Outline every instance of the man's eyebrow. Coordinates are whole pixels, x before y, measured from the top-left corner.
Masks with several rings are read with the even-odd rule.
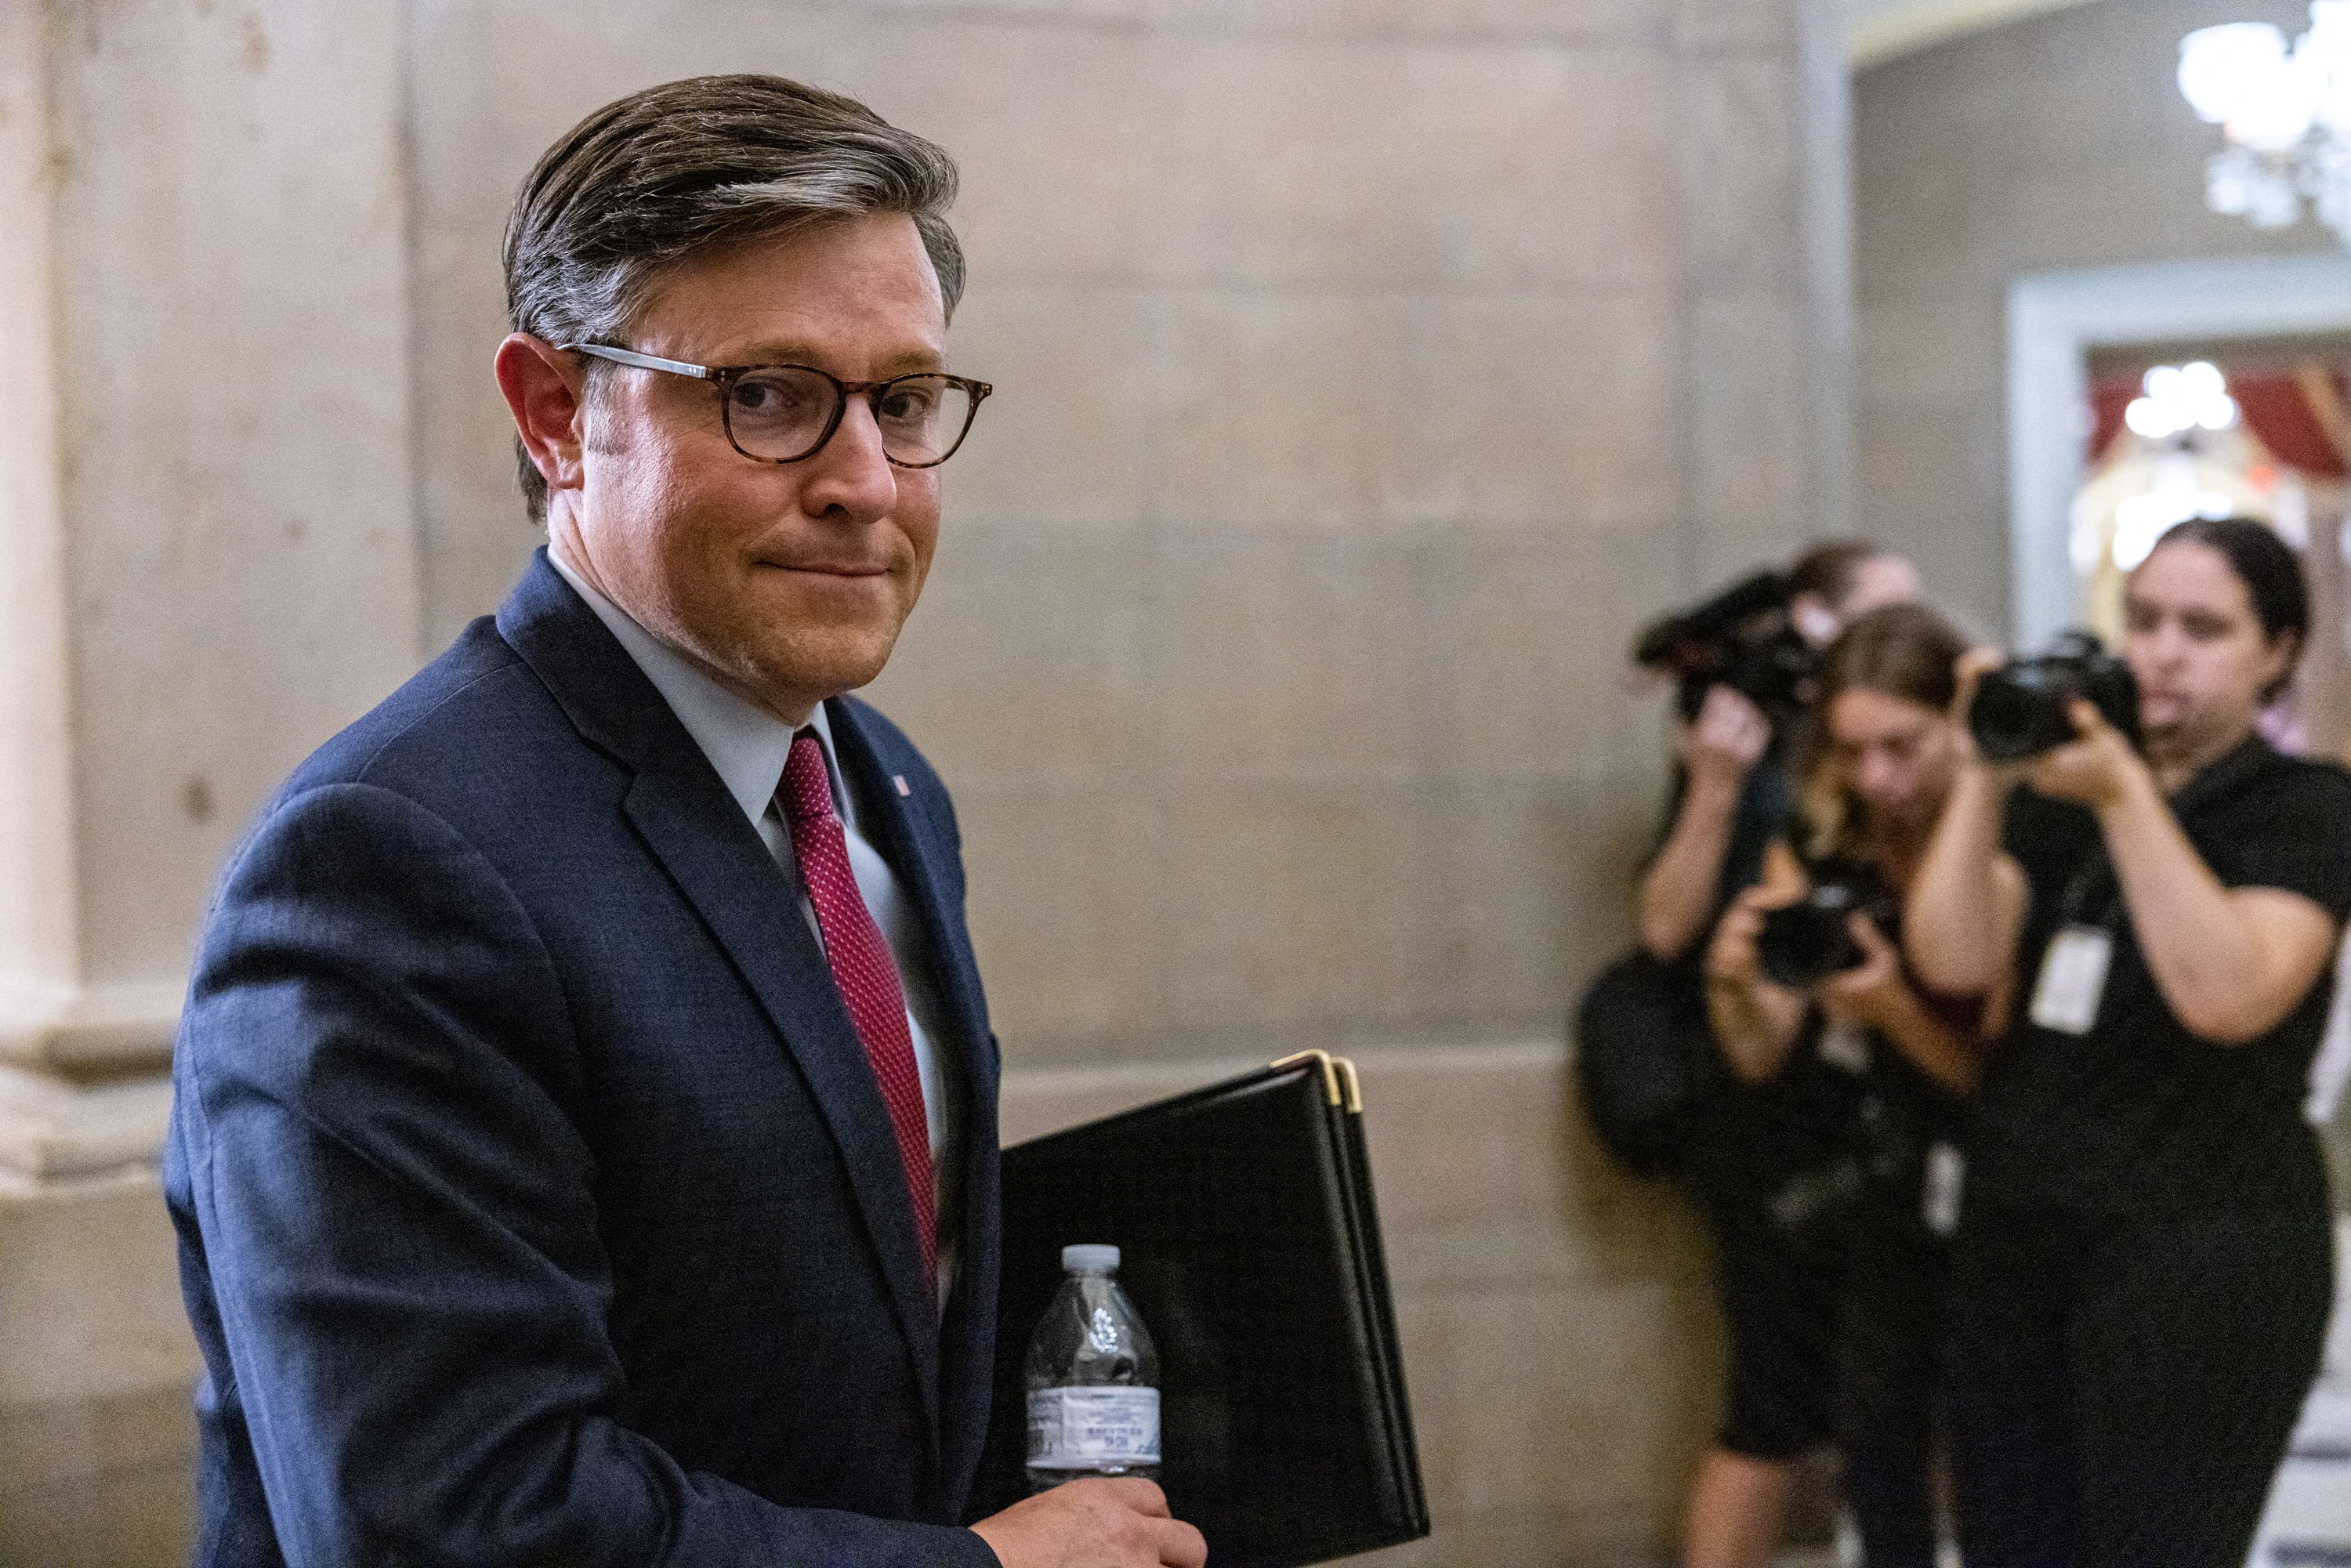
[[[824,369],[825,353],[815,346],[802,341],[758,340],[725,354],[724,362],[728,365],[798,364]],[[927,347],[909,347],[881,357],[875,369],[885,378],[890,375],[942,370],[945,361],[938,351]]]

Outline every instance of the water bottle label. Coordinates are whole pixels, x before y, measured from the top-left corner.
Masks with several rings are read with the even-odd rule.
[[[1111,1385],[1059,1387],[1029,1391],[1028,1395],[1028,1466],[1037,1469],[1078,1470],[1109,1466],[1156,1466],[1160,1461],[1160,1392],[1155,1388]]]

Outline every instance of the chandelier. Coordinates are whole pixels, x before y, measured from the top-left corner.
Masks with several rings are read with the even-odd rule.
[[[2182,38],[2178,78],[2180,90],[2201,120],[2222,126],[2229,145],[2207,163],[2207,203],[2215,213],[2245,217],[2261,228],[2286,227],[2299,221],[2305,197],[2319,219],[2351,246],[2351,0],[2313,0],[2311,27],[2289,46],[2280,28],[2266,23],[2237,23],[2201,28]]]

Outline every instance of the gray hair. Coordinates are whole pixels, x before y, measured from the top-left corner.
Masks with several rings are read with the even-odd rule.
[[[687,78],[644,89],[595,110],[549,148],[525,182],[506,226],[504,261],[510,329],[558,343],[608,340],[624,332],[664,271],[700,252],[746,239],[776,235],[829,219],[896,212],[910,216],[921,235],[950,318],[964,290],[963,252],[945,215],[958,188],[956,165],[935,143],[890,125],[853,99],[768,75],[737,74]],[[517,441],[518,475],[531,517],[543,522],[548,487]]]

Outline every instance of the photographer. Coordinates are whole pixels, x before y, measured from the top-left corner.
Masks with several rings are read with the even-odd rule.
[[[2307,635],[2307,597],[2294,553],[2258,522],[2186,522],[2165,535],[2126,585],[2126,662],[2136,681],[2141,752],[2088,700],[2064,705],[2074,737],[2022,762],[1964,766],[1906,910],[1906,946],[1917,971],[1938,988],[1984,994],[2012,978],[2018,1016],[1989,1061],[1972,1132],[1969,1186],[1954,1263],[1954,1454],[1962,1547],[1970,1568],[2239,1568],[2317,1364],[2332,1293],[2326,1176],[2301,1102],[2329,1001],[2329,968],[2351,896],[2351,779],[2331,765],[2282,758],[2256,732],[2257,716],[2286,682]],[[2020,910],[1997,894],[2004,803],[2007,842],[2031,890]],[[2011,752],[2012,735],[1991,731],[1978,747]],[[1987,677],[1987,692],[2022,689],[2002,674]],[[1970,686],[1985,662],[1971,654],[1959,685]]]
[[[1803,768],[1802,817],[1766,852],[1764,881],[1740,896],[1719,924],[1707,956],[1708,1012],[1726,1057],[1742,1081],[1758,1085],[1837,1071],[1861,1082],[1853,1146],[1809,1179],[1843,1209],[1844,1290],[1834,1373],[1845,1487],[1871,1568],[1932,1568],[1937,1546],[1930,1467],[1948,1261],[1937,1216],[1948,1211],[1961,1103],[1980,1073],[1982,1007],[1943,1003],[1914,985],[1883,922],[1899,906],[1950,790],[1963,751],[1949,711],[1962,639],[1925,606],[1896,605],[1859,617],[1826,651],[1819,666],[1817,726]],[[1788,1302],[1750,1301],[1732,1284],[1734,1383],[1762,1375],[1748,1364],[1770,1353],[1773,1318],[1789,1311],[1824,1311],[1809,1294]],[[1725,1255],[1727,1282],[1748,1271],[1746,1260]]]
[[[1761,1089],[1708,1096],[1693,1126],[1686,1174],[1717,1239],[1725,1312],[1732,1325],[1732,1375],[1723,1428],[1691,1480],[1684,1540],[1687,1568],[1761,1568],[1776,1546],[1802,1455],[1834,1437],[1834,1326],[1840,1249],[1824,1226],[1786,1224],[1769,1210],[1767,1197],[1840,1136],[1851,1108],[1844,1084],[1819,1084],[1808,1071]],[[1829,541],[1809,548],[1786,572],[1751,579],[1646,633],[1636,658],[1680,675],[1679,772],[1670,829],[1642,880],[1636,915],[1640,947],[1698,1009],[1698,950],[1727,902],[1759,879],[1766,843],[1795,803],[1788,766],[1814,654],[1854,616],[1917,596],[1917,573],[1907,559],[1856,541]]]
[[[1636,924],[1642,946],[1660,961],[1671,962],[1689,953],[1705,936],[1726,899],[1755,879],[1764,837],[1792,802],[1782,762],[1794,704],[1773,715],[1731,682],[1715,681],[1685,695],[1686,719],[1677,732],[1678,790],[1671,829],[1641,880]],[[1785,624],[1802,647],[1816,651],[1833,640],[1846,621],[1877,607],[1917,598],[1917,571],[1906,559],[1853,540],[1836,540],[1813,545],[1792,565],[1784,580]]]

